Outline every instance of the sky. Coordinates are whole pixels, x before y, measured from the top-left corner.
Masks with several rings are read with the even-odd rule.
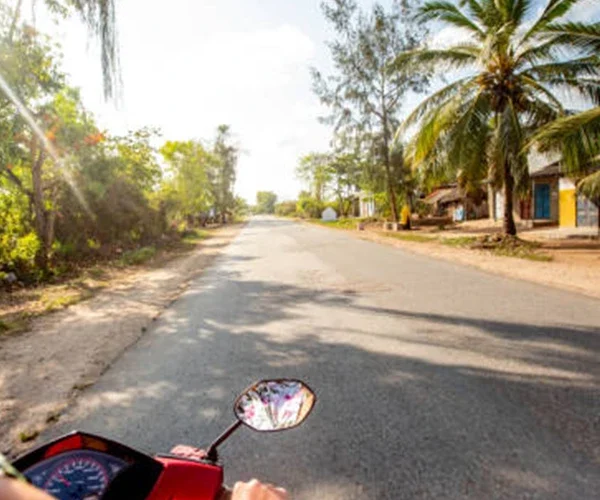
[[[40,28],[57,36],[64,52],[64,69],[70,75],[69,84],[80,88],[84,105],[93,112],[100,126],[115,135],[146,126],[159,127],[163,140],[212,139],[219,124],[229,124],[242,150],[238,165],[236,193],[253,203],[257,190],[270,190],[276,192],[280,200],[295,198],[302,187],[294,172],[299,157],[312,151],[327,150],[332,131],[317,121],[327,111],[312,92],[309,68],[313,66],[326,73],[330,68],[329,55],[325,42],[333,37],[321,14],[318,0],[116,0],[123,87],[120,103],[106,102],[103,96],[98,47],[87,35],[85,28],[75,20],[51,27],[46,19],[37,19]],[[584,0],[574,13],[574,17],[581,19],[600,12],[600,1]],[[461,36],[455,29],[433,29],[434,44],[442,45]],[[404,112],[410,111],[422,98],[412,95],[404,105]],[[366,8],[372,0],[358,0]]]

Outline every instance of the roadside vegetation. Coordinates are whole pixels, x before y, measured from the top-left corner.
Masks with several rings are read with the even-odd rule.
[[[572,21],[571,13],[583,3],[577,0],[534,0],[394,2],[388,8],[377,3],[366,11],[353,0],[333,0],[322,3],[323,14],[333,33],[329,46],[333,71],[326,75],[313,68],[314,91],[330,112],[322,120],[334,127],[329,150],[310,152],[298,159],[297,175],[307,186],[295,200],[282,201],[274,210],[279,215],[318,219],[325,208],[332,206],[340,217],[358,216],[363,193],[374,209],[367,213],[398,223],[404,210],[427,217],[428,207],[419,200],[441,185],[456,185],[466,197],[482,193],[489,187],[504,194],[503,234],[510,236],[505,246],[513,245],[516,232],[513,203],[530,196],[529,162],[531,153],[550,152],[561,156],[563,172],[576,181],[577,189],[600,207],[600,22],[596,19]],[[461,35],[447,43],[436,42],[433,35],[446,27]],[[420,102],[413,110],[405,104],[414,100],[414,94]]]
[[[82,103],[77,89],[71,87],[61,68],[61,52],[56,42],[26,22],[20,12],[21,2],[0,4],[0,295],[48,282],[55,283],[85,274],[86,269],[98,269],[102,264],[128,266],[146,263],[167,250],[195,244],[208,234],[197,228],[233,221],[247,210],[246,203],[233,194],[239,148],[227,124],[218,126],[210,139],[161,140],[160,131],[147,127],[120,136],[100,128]],[[101,16],[112,13],[112,2],[64,2],[64,7],[75,8],[93,28],[110,21]],[[82,292],[53,299],[50,309],[60,307],[86,295]],[[58,8],[56,15],[58,20],[69,13]],[[110,84],[111,64],[108,60],[107,75]],[[52,5],[63,6],[53,0]],[[8,329],[3,322],[0,329]]]

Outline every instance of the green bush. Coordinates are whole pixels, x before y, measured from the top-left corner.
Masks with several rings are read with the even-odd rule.
[[[429,216],[433,214],[433,205],[426,203],[422,200],[417,200],[416,204],[415,205],[415,211],[418,215],[421,218]]]
[[[297,202],[293,201],[285,201],[275,205],[275,214],[279,216],[294,216],[296,213],[296,206]]]
[[[140,265],[144,263],[154,257],[156,253],[156,248],[153,246],[147,246],[134,250],[124,252],[120,260],[122,264],[127,265]]]
[[[297,211],[300,216],[306,218],[320,218],[322,212],[324,208],[324,204],[320,202],[314,198],[310,197],[306,197],[304,198],[300,198],[297,203]]]

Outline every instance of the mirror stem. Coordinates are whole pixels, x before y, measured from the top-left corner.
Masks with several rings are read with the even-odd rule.
[[[219,445],[220,445],[227,439],[242,425],[242,421],[236,421],[221,434],[210,446],[207,451],[206,456],[207,460],[211,462],[217,462],[218,458],[217,449]]]

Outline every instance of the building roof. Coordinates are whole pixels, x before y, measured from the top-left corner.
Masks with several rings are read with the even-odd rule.
[[[435,204],[439,202],[441,198],[442,198],[454,188],[438,188],[433,191],[423,199],[424,202],[430,204]]]
[[[438,203],[443,203],[441,204],[449,203],[461,200],[464,200],[465,194],[463,190],[457,187],[453,187],[455,188],[448,189],[446,193],[439,199]]]
[[[560,166],[560,162],[556,161],[534,172],[530,173],[530,177],[534,178],[545,177],[557,177],[562,175]]]

